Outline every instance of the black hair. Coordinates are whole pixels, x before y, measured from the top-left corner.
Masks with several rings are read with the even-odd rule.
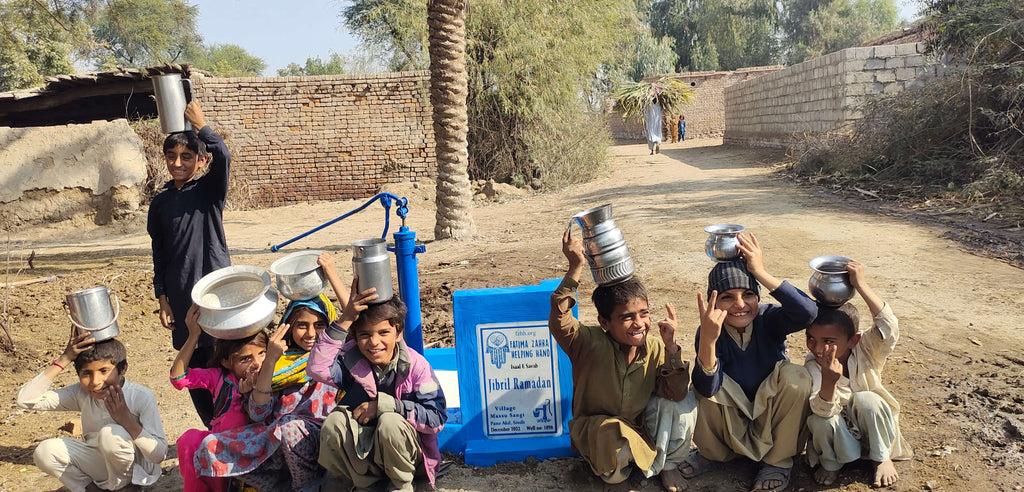
[[[811,326],[819,325],[817,326],[833,325],[839,327],[847,338],[851,338],[858,333],[859,327],[859,314],[857,308],[848,302],[836,307],[819,306],[818,314]]]
[[[323,321],[328,324],[330,324],[331,320],[327,320],[327,316],[320,312],[308,306],[297,306],[291,311],[286,319],[281,322],[291,325],[293,321],[299,314],[306,313],[314,314],[318,319]],[[291,326],[290,325],[286,339],[286,343],[288,347],[293,349],[296,348]]]
[[[365,326],[371,326],[383,321],[389,321],[391,325],[396,327],[398,334],[402,333],[404,326],[404,320],[407,313],[407,308],[405,304],[399,297],[395,296],[387,301],[376,304],[370,304],[351,325],[350,336],[354,337],[358,330]]]
[[[80,353],[74,360],[74,365],[76,372],[80,373],[83,367],[88,363],[97,361],[108,360],[119,372],[123,372],[127,366],[125,346],[118,340],[112,338],[94,344],[92,347]]]
[[[591,299],[600,316],[605,319],[610,319],[616,306],[626,304],[633,300],[641,300],[648,303],[648,294],[643,284],[634,277],[623,282],[612,285],[600,285],[593,291]]]
[[[163,145],[163,153],[166,153],[179,145],[181,145],[196,153],[200,160],[205,159],[208,153],[205,142],[199,139],[195,131],[191,130],[173,133],[165,138]]]
[[[252,344],[261,347],[267,347],[268,337],[265,331],[261,330],[255,334],[248,337],[233,340],[219,339],[216,340],[213,347],[213,352],[207,364],[207,368],[221,368],[221,362],[229,359],[231,355],[237,352],[247,345]]]

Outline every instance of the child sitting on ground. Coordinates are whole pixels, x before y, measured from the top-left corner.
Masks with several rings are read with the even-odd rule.
[[[398,297],[376,304],[369,304],[377,299],[376,288],[359,292],[354,278],[349,300],[339,321],[330,325],[312,347],[306,371],[314,380],[337,386],[340,397],[335,408],[324,422],[321,432],[319,463],[331,473],[348,478],[354,485],[353,491],[367,491],[381,480],[390,480],[389,490],[412,491],[414,475],[425,474],[433,488],[440,459],[437,436],[446,422],[446,402],[440,385],[431,367],[422,355],[406,346],[402,338],[406,307]]]
[[[712,462],[725,462],[742,455],[761,464],[753,485],[753,491],[779,491],[788,487],[795,456],[803,449],[806,436],[804,423],[809,412],[807,400],[811,390],[811,379],[804,368],[789,361],[786,351],[786,335],[805,329],[817,315],[817,304],[796,287],[769,274],[763,265],[763,251],[754,235],[739,235],[738,240],[743,260],[718,262],[708,276],[708,305],[698,293],[699,326],[696,336],[697,363],[692,376],[693,386],[697,393],[699,418],[694,433],[694,441],[699,451],[692,454],[679,469],[689,478],[708,471]],[[760,304],[759,284],[764,286],[781,305]]]
[[[251,336],[236,340],[216,340],[211,358],[207,368],[189,368],[189,362],[199,341],[202,330],[198,323],[199,309],[197,305],[193,305],[186,314],[185,323],[188,329],[188,336],[172,365],[170,376],[171,383],[177,389],[202,389],[214,396],[214,411],[210,430],[191,429],[182,434],[177,441],[177,452],[179,460],[179,471],[184,481],[184,492],[211,490],[217,492],[226,491],[228,486],[227,473],[231,472],[229,464],[219,461],[197,459],[196,454],[210,434],[240,427],[250,423],[242,404],[252,389],[266,353],[267,335],[262,331]]]
[[[570,265],[560,285],[552,294],[548,329],[571,362],[574,389],[571,420],[569,426],[572,445],[587,460],[593,472],[606,483],[605,491],[633,490],[628,480],[632,462],[649,477],[659,473],[665,489],[674,492],[687,487],[677,468],[689,452],[696,413],[696,401],[692,394],[688,395],[689,368],[681,361],[680,348],[673,339],[677,325],[673,307],[667,304],[668,319],[659,323],[660,338],[648,336],[651,325],[647,293],[643,285],[635,278],[614,285],[597,287],[591,298],[598,312],[599,327],[584,326],[571,314],[585,259],[580,238],[571,238],[567,229],[562,238],[562,250]]]
[[[91,333],[77,335],[73,331],[63,354],[23,387],[17,397],[17,404],[23,408],[40,411],[80,411],[84,441],[68,438],[50,438],[40,443],[34,451],[34,462],[41,470],[57,478],[72,492],[110,490],[153,485],[161,474],[160,464],[165,457],[167,445],[154,394],[149,388],[125,380],[124,375],[127,370],[126,351],[122,342],[112,339],[93,344]],[[49,390],[53,378],[67,366],[73,363],[80,382],[55,390]]]
[[[898,323],[890,307],[866,283],[864,265],[854,260],[846,266],[851,283],[870,309],[874,321],[871,329],[862,333],[858,332],[858,310],[848,302],[836,308],[821,308],[815,321],[806,331],[808,353],[804,364],[812,378],[812,393],[809,400],[812,413],[806,421],[812,437],[807,447],[808,460],[812,466],[821,463],[814,475],[819,484],[832,486],[844,465],[864,457],[875,463],[874,487],[888,487],[896,483],[898,476],[892,460],[907,460],[913,455],[909,445],[903,440],[898,424],[900,406],[893,396],[882,386],[881,375],[887,356],[894,350],[898,337]]]

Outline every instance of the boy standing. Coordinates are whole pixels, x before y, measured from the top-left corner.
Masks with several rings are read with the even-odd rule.
[[[680,349],[674,340],[676,325],[674,309],[667,304],[668,319],[659,323],[660,338],[648,336],[651,323],[646,290],[638,280],[632,279],[614,285],[597,287],[591,297],[598,312],[599,327],[584,326],[571,314],[585,258],[582,243],[579,238],[571,238],[567,229],[562,238],[562,250],[570,265],[561,284],[552,295],[549,329],[558,344],[571,360],[574,389],[572,409],[573,417],[569,423],[571,442],[605,484],[605,491],[633,491],[628,481],[632,462],[649,477],[658,473],[666,489],[675,492],[687,486],[676,466],[688,455],[696,414],[696,400],[692,394],[688,395],[688,366],[681,361]],[[653,440],[647,429],[657,434]]]
[[[207,125],[199,104],[193,100],[186,106],[185,117],[199,133],[189,131],[171,134],[164,140],[163,151],[168,171],[172,178],[152,201],[149,210],[147,228],[152,240],[155,294],[159,301],[159,313],[161,324],[172,331],[172,345],[179,351],[189,336],[184,320],[192,303],[191,291],[196,282],[210,272],[231,265],[222,222],[228,187],[230,154],[222,138]],[[209,392],[202,390],[189,390],[192,401],[203,423],[208,427],[213,416],[213,401]],[[211,355],[213,338],[204,332],[188,367],[203,367]],[[199,177],[200,170],[210,162],[208,173]]]
[[[154,484],[161,474],[160,464],[165,457],[167,445],[154,394],[146,387],[125,381],[124,375],[127,369],[125,346],[114,338],[94,344],[89,333],[76,336],[73,330],[71,337],[63,354],[23,387],[17,397],[17,404],[23,408],[40,411],[80,411],[84,441],[68,438],[50,438],[40,443],[34,451],[34,463],[43,471],[57,478],[73,492],[122,489],[133,485],[146,486]],[[49,389],[54,377],[68,365],[74,363],[80,382],[54,391]]]
[[[817,483],[832,486],[843,466],[864,456],[875,463],[874,487],[890,487],[899,477],[891,460],[910,459],[912,451],[901,435],[898,424],[899,402],[882,386],[881,373],[888,355],[893,351],[899,336],[897,320],[890,307],[866,284],[864,265],[854,260],[846,266],[851,283],[868,306],[874,321],[871,329],[862,333],[858,332],[858,311],[853,305],[846,303],[837,308],[822,308],[814,322],[806,331],[808,353],[804,364],[813,379],[810,406],[812,412],[807,421],[812,437],[807,448],[809,463],[821,465],[814,475]]]

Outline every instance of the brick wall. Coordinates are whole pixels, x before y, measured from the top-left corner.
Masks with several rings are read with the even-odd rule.
[[[428,98],[429,72],[417,72],[299,77],[196,78],[194,91],[212,125],[226,135],[233,157],[232,179],[246,188],[257,203],[270,205],[319,200],[334,200],[369,197],[384,184],[436,176],[436,166],[430,104]]]
[[[734,71],[696,72],[663,75],[658,77],[668,76],[682,81],[689,86],[695,95],[694,100],[675,114],[666,116],[686,116],[686,138],[722,137],[725,127],[725,116],[724,89],[739,82],[782,69],[781,66],[744,68]],[[625,121],[616,113],[609,113],[608,122],[614,138],[641,140],[646,139],[643,121]]]
[[[922,78],[936,74],[937,65],[923,55],[924,45],[920,43],[851,48],[806,61],[779,71],[727,87],[724,92],[725,108],[725,143],[784,148],[797,143],[803,134],[828,132],[860,117],[857,107],[863,97],[875,94],[898,92],[921,82]]]

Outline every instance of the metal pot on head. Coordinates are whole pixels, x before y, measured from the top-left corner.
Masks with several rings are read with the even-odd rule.
[[[278,297],[277,291],[271,286],[270,275],[260,267],[245,265],[233,265],[216,270],[202,277],[191,290],[192,301],[199,306],[198,324],[211,336],[221,339],[240,339],[253,335],[268,325],[276,313]]]
[[[851,260],[847,257],[832,255],[818,256],[809,262],[809,266],[814,271],[809,280],[809,286],[810,294],[823,305],[834,307],[839,306],[848,301],[854,296],[855,290],[850,282],[846,266]]]
[[[79,333],[90,332],[97,343],[115,337],[120,334],[117,322],[119,315],[119,302],[116,295],[104,285],[67,294],[64,306],[73,325],[77,328]]]
[[[632,277],[635,267],[622,232],[616,225],[612,217],[612,209],[610,203],[575,214],[572,218],[569,225],[570,234],[573,222],[578,224],[582,230],[584,253],[595,281],[600,285],[612,285],[625,281]]]
[[[324,291],[328,283],[323,269],[317,262],[322,251],[308,250],[289,254],[273,262],[270,267],[270,271],[275,275],[277,288],[282,296],[293,301],[310,299],[316,297]]]
[[[375,287],[378,298],[372,303],[380,303],[390,300],[394,295],[390,263],[390,257],[385,240],[379,238],[356,240],[352,245],[353,256],[352,261],[354,275],[358,277],[358,288],[360,292]]]
[[[185,109],[191,98],[191,84],[189,79],[182,79],[181,74],[173,73],[152,76],[153,87],[161,129],[166,134],[186,131],[193,129],[184,116]]]
[[[716,224],[707,227],[703,230],[709,234],[705,244],[705,249],[708,256],[715,261],[729,261],[739,259],[741,254],[739,248],[738,234],[746,229],[742,226],[737,224]]]

